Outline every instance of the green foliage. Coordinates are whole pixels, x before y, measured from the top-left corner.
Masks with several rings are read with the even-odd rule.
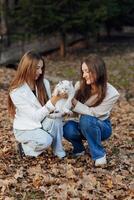
[[[31,1],[24,0],[20,0],[19,3],[14,10],[10,13],[11,15],[11,22],[13,27],[15,27],[15,31],[16,29],[19,34],[24,33],[24,35],[30,35],[39,34],[41,31],[42,27],[44,27],[43,21],[44,15],[43,16],[44,10],[44,5],[43,0],[38,0],[40,1],[34,0],[32,0],[32,4],[31,5]]]
[[[88,0],[55,0],[56,1],[50,0],[32,0],[32,2],[29,0],[19,0],[14,9],[9,10],[8,15],[8,21],[10,29],[10,34],[17,34],[21,37],[30,37],[34,35],[44,35],[59,32],[57,33],[63,34],[70,33],[79,33],[85,35],[92,33],[97,33],[104,25],[109,33],[112,28],[120,29],[124,25],[134,25],[134,1],[132,0]]]

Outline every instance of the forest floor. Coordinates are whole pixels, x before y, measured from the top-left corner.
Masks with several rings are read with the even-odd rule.
[[[42,155],[35,159],[28,157],[21,159],[16,151],[16,145],[14,136],[12,130],[12,119],[9,118],[7,110],[7,97],[9,84],[15,73],[15,70],[3,67],[0,68],[0,200],[73,200],[132,200],[134,197],[133,167],[134,162],[133,155],[134,152],[132,147],[133,143],[134,123],[133,125],[134,115],[134,49],[133,42],[110,43],[108,44],[103,42],[90,47],[89,49],[84,49],[84,45],[80,43],[70,48],[65,59],[61,59],[57,53],[47,56],[46,61],[46,75],[50,80],[52,84],[52,89],[59,79],[69,79],[75,81],[79,78],[80,60],[81,58],[91,53],[98,53],[104,57],[108,70],[109,78],[109,82],[113,84],[120,92],[120,98],[113,110],[111,116],[113,131],[111,138],[103,143],[107,152],[108,164],[103,168],[95,168],[89,153],[81,157],[75,159],[70,157],[61,160],[52,155],[51,147],[42,154]],[[71,151],[71,146],[67,141],[63,140],[64,146],[66,151]],[[85,145],[87,149],[87,143],[85,142]]]

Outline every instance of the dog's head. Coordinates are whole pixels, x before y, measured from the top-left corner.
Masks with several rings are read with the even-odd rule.
[[[74,93],[74,87],[72,83],[72,81],[64,80],[62,81],[60,81],[56,86],[54,90],[53,95],[55,95],[63,93],[67,93],[69,95]]]

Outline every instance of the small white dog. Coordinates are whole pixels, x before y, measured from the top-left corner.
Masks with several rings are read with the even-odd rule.
[[[56,103],[55,108],[56,108],[54,112],[49,115],[50,118],[55,118],[64,116],[66,114],[72,114],[72,111],[70,110],[72,106],[72,105],[71,101],[75,94],[75,90],[73,85],[72,82],[73,81],[64,80],[62,81],[60,81],[56,86],[54,90],[52,95],[56,95],[60,94],[65,93],[69,96],[68,97],[67,99],[61,99]]]
[[[72,83],[72,81],[64,80],[62,81],[60,81],[56,86],[54,90],[52,95],[55,95],[63,93],[67,93],[68,97],[67,99],[61,99],[56,103],[55,108],[56,108],[54,112],[50,114],[44,119],[42,124],[44,129],[45,130],[49,131],[51,129],[51,125],[52,119],[58,118],[62,118],[65,114],[67,114],[71,115],[72,113],[72,111],[70,110],[72,106],[72,102],[71,101],[75,94],[75,89]]]

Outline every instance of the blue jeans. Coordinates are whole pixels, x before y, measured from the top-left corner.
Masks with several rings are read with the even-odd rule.
[[[111,123],[109,119],[102,121],[95,117],[87,115],[81,115],[79,123],[71,120],[67,122],[66,123],[63,128],[64,133],[63,135],[65,139],[72,143],[73,147],[73,153],[79,153],[85,150],[82,140],[85,139],[87,140],[89,149],[93,160],[95,160],[102,157],[106,154],[104,147],[103,147],[101,142],[109,138],[112,132],[112,130]]]

